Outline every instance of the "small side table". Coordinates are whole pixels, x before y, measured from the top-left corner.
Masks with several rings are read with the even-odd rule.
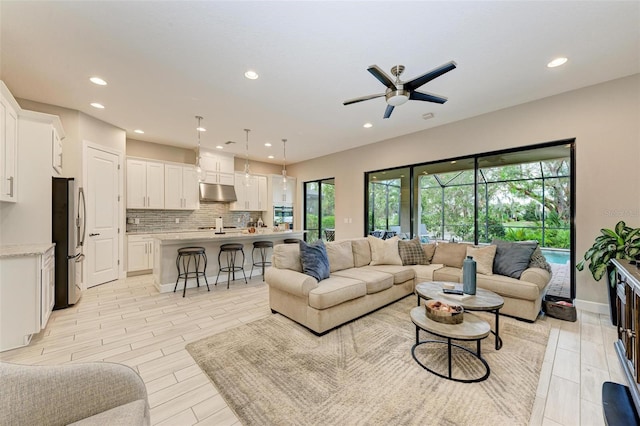
[[[470,383],[484,381],[490,376],[490,368],[487,362],[481,357],[481,340],[487,337],[490,332],[490,326],[487,322],[472,314],[464,313],[464,321],[459,324],[446,324],[437,322],[427,318],[424,306],[419,306],[412,309],[410,313],[411,318],[416,328],[416,342],[412,347],[412,356],[417,363],[426,370],[440,377],[450,380],[465,383]],[[485,372],[481,377],[471,379],[455,378],[452,374],[452,347],[454,346],[469,353],[480,361],[485,366]],[[442,374],[428,367],[417,358],[415,352],[417,347],[427,343],[447,344],[448,350],[448,375]],[[465,341],[476,341],[476,353],[463,346],[453,343],[452,340]],[[420,330],[445,339],[447,340],[429,340],[419,341],[419,335]]]

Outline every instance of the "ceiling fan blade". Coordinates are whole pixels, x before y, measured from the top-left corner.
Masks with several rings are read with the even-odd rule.
[[[349,105],[355,103],[364,101],[376,98],[385,96],[384,92],[383,94],[377,94],[365,96],[344,101],[342,105]]]
[[[389,118],[394,109],[394,106],[392,105],[387,105],[384,115],[383,119]]]
[[[428,72],[405,83],[404,84],[404,88],[410,90],[414,90],[420,87],[426,83],[456,68],[456,64],[453,60]]]
[[[412,91],[410,94],[409,99],[413,100],[417,100],[431,102],[440,104],[444,104],[448,99],[445,97],[435,95],[416,91]]]
[[[390,77],[381,69],[376,65],[372,65],[366,69],[384,85],[392,90],[397,90],[396,86]]]

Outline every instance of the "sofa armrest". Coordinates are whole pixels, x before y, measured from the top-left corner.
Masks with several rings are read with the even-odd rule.
[[[550,281],[551,277],[550,273],[546,270],[541,268],[528,268],[521,274],[520,280],[536,284],[539,288],[541,292],[544,289]]]
[[[143,381],[134,370],[127,366],[113,363],[93,363],[50,366],[35,366],[0,363],[0,424],[68,424],[134,401],[143,400],[145,408],[145,419],[149,419],[147,392]]]
[[[303,273],[287,269],[280,269],[272,267],[265,270],[265,281],[270,286],[299,297],[308,297],[309,292],[318,286],[318,283],[316,279]]]

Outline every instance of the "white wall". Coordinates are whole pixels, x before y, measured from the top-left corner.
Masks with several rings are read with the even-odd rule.
[[[364,235],[364,172],[373,170],[431,161],[576,137],[576,232],[576,254],[580,258],[603,227],[611,228],[621,218],[631,226],[640,228],[640,74],[630,76],[419,132],[289,166],[292,175],[298,177],[297,212],[296,222],[302,221],[302,182],[335,176],[336,222],[336,238],[348,238]],[[588,271],[577,274],[577,296],[580,300],[608,304],[604,282],[595,282]],[[345,224],[343,218],[351,218],[353,223]]]

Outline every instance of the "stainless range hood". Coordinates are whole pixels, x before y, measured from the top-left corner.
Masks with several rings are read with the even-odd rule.
[[[230,185],[215,184],[205,183],[200,183],[199,186],[200,202],[232,202],[237,201],[237,197],[235,191],[234,186]]]

